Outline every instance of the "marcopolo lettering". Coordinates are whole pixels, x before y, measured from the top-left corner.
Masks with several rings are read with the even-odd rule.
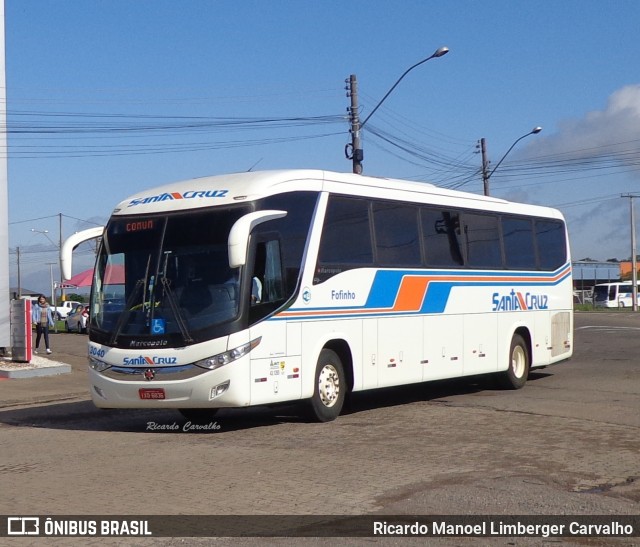
[[[207,198],[222,198],[227,197],[228,190],[204,190],[198,191],[190,190],[182,193],[178,192],[167,192],[157,195],[134,199],[129,202],[128,207],[136,206],[137,205],[172,200]]]
[[[548,309],[548,295],[544,294],[535,294],[527,292],[523,294],[512,289],[510,293],[502,295],[496,291],[492,296],[492,311],[507,311],[530,310],[544,310]]]
[[[163,347],[168,345],[168,341],[164,339],[158,339],[160,340],[146,341],[131,341],[129,345],[131,347],[144,348],[148,348]]]

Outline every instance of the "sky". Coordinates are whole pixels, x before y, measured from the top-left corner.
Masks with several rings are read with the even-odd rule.
[[[627,0],[605,3],[594,0],[516,2],[505,0],[438,2],[431,0],[216,1],[212,0],[5,0],[8,156],[10,283],[17,286],[18,248],[22,287],[50,293],[50,278],[59,279],[57,247],[60,240],[81,229],[105,224],[113,207],[130,194],[169,182],[252,169],[311,168],[351,172],[344,148],[350,141],[345,80],[356,74],[361,120],[371,112],[404,71],[445,45],[450,53],[424,63],[407,74],[363,128],[364,174],[422,181],[479,194],[483,192],[478,141],[484,137],[492,170],[515,141],[540,125],[543,131],[521,139],[489,178],[491,196],[560,208],[568,221],[573,259],[627,259],[631,254],[630,199],[621,196],[640,192],[640,41],[637,30],[640,19],[640,1]],[[93,252],[88,248],[75,257],[74,274],[92,266]]]

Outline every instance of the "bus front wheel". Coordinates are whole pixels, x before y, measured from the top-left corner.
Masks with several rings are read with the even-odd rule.
[[[310,401],[310,409],[313,418],[320,422],[328,422],[336,419],[339,415],[343,406],[347,389],[343,367],[342,363],[338,355],[334,351],[327,349],[323,349],[320,354],[316,367],[315,378],[314,393]]]
[[[518,334],[514,334],[511,343],[509,354],[509,365],[507,370],[499,375],[499,379],[500,385],[505,389],[519,389],[523,387],[527,380],[530,368],[530,358],[528,348],[526,343],[522,336]]]

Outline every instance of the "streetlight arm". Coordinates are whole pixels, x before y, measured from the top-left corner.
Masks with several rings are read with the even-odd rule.
[[[48,239],[50,243],[56,247],[58,247],[58,246],[48,235],[48,230],[43,230],[45,231],[35,229],[31,229],[31,231],[35,233],[39,233],[43,235]]]
[[[535,127],[533,130],[517,139],[506,152],[495,166],[489,173],[487,176],[487,179],[491,177],[492,175],[511,151],[519,141],[530,135],[539,133],[543,129],[540,127]]]
[[[435,52],[430,56],[422,60],[408,68],[398,79],[360,125],[361,130],[367,122],[402,80],[408,73],[417,67],[431,59],[434,58],[440,57],[448,53],[449,49],[446,47],[441,47]]]

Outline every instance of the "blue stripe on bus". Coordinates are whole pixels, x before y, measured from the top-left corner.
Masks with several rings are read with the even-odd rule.
[[[351,318],[375,315],[380,316],[414,315],[444,312],[452,287],[497,287],[508,286],[512,287],[523,286],[556,286],[571,276],[571,264],[566,264],[553,272],[499,272],[456,270],[419,271],[413,270],[381,270],[376,273],[365,306],[344,306],[306,307],[290,308],[270,319],[281,320],[293,318],[306,319]],[[406,278],[429,278],[421,305],[418,309],[406,310],[398,310],[394,308],[400,292],[402,281]],[[488,278],[487,281],[471,280],[473,278]],[[452,277],[456,280],[446,279]]]

